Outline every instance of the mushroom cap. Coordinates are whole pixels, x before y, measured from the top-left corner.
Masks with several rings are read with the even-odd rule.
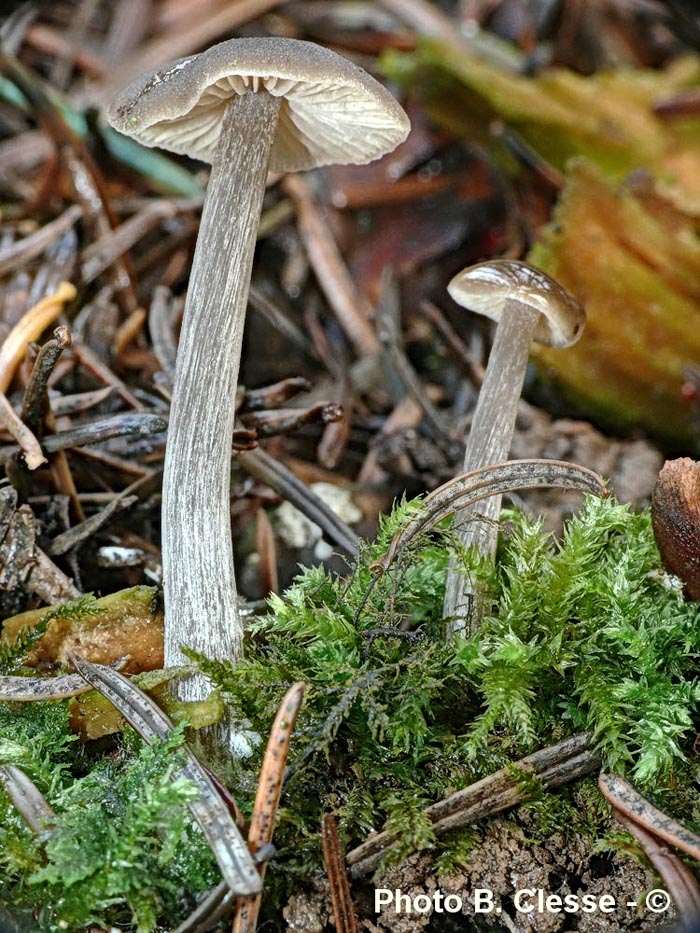
[[[582,333],[586,318],[585,310],[577,299],[552,278],[540,270],[524,262],[512,260],[490,260],[464,269],[453,278],[448,286],[448,292],[457,303],[475,312],[499,322],[507,301],[512,299],[541,313],[533,339],[543,345],[555,347],[566,347],[575,343]]]
[[[394,149],[408,134],[411,125],[402,108],[386,89],[361,68],[337,54],[307,41],[273,37],[232,39],[216,45],[202,53],[175,61],[145,74],[120,91],[109,110],[108,119],[114,128],[148,146],[156,146],[210,163],[214,161],[223,114],[229,100],[236,95],[261,91],[282,98],[278,128],[270,159],[271,171],[298,171],[332,163],[366,163]]]

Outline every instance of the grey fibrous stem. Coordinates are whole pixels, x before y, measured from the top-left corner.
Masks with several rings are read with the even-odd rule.
[[[227,106],[206,197],[186,302],[177,360],[163,478],[163,561],[165,604],[165,666],[183,663],[182,645],[186,645],[213,658],[231,661],[241,657],[243,630],[238,612],[230,525],[230,469],[235,400],[249,282],[271,147],[276,131],[280,101],[263,91],[233,98]],[[199,700],[205,691],[204,679],[197,677],[182,685],[182,696]]]
[[[489,465],[502,463],[508,458],[531,345],[540,313],[516,299],[508,299],[501,320],[498,324],[485,375],[474,414],[465,452],[464,471],[468,472]],[[501,501],[501,495],[491,497],[475,509],[465,509],[456,514],[454,527],[464,548],[474,546],[483,558],[495,557]],[[456,568],[454,559],[449,566],[443,610],[445,618],[452,619],[450,626],[452,632],[465,632],[466,617],[473,603],[470,583],[467,577]],[[476,613],[480,609],[476,599]]]

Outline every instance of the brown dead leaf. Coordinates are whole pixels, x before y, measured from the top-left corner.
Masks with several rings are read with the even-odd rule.
[[[155,604],[156,589],[145,586],[137,586],[97,599],[96,604],[100,611],[77,620],[67,619],[56,619],[50,623],[46,635],[31,652],[27,661],[27,665],[44,667],[65,663],[67,652],[73,651],[93,663],[108,665],[122,657],[129,656],[123,672],[130,674],[157,669],[163,667],[163,611]],[[3,638],[10,642],[15,641],[21,629],[37,623],[46,612],[46,608],[18,614],[4,622]]]

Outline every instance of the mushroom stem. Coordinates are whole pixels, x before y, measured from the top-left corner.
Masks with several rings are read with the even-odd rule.
[[[506,301],[501,319],[498,324],[485,375],[473,417],[465,453],[464,472],[502,463],[508,458],[531,345],[540,314],[532,308],[511,297]],[[456,513],[454,525],[461,545],[466,548],[474,546],[484,559],[494,559],[498,532],[497,523],[501,507],[501,496],[497,495],[474,507]],[[451,619],[450,632],[464,633],[469,615],[477,624],[480,613],[478,594],[473,593],[473,586],[452,560],[448,571],[444,604],[444,616]]]
[[[249,284],[271,148],[277,127],[280,100],[264,91],[232,98],[227,106],[207,192],[188,290],[177,360],[163,476],[162,535],[165,606],[165,667],[184,663],[183,644],[215,659],[234,661],[242,655],[243,628],[239,617],[233,560],[230,511],[230,474],[234,408]],[[197,677],[182,685],[181,695],[188,699],[201,699],[205,688],[204,679]]]

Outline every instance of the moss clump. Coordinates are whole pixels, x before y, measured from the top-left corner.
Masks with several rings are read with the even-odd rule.
[[[0,757],[21,767],[35,782],[57,812],[56,822],[38,837],[33,837],[3,794],[0,798],[0,903],[14,909],[31,909],[34,915],[30,929],[44,931],[80,931],[93,924],[147,933],[156,929],[159,918],[178,916],[192,902],[191,896],[218,882],[217,868],[200,832],[191,822],[186,805],[198,792],[189,781],[171,778],[183,764],[177,750],[184,740],[180,727],[168,741],[147,748],[133,733],[125,734],[120,748],[96,759],[77,743],[68,728],[65,702],[25,705],[8,715],[7,703],[0,706],[0,737],[12,732],[16,741],[0,738]]]
[[[636,514],[612,501],[589,499],[558,542],[520,513],[507,513],[496,570],[470,567],[492,587],[493,609],[476,635],[445,644],[441,611],[450,534],[425,539],[374,586],[370,566],[385,550],[392,535],[420,505],[403,502],[383,524],[376,542],[366,545],[352,574],[344,579],[317,568],[304,571],[284,597],[272,597],[269,614],[251,627],[245,659],[235,667],[198,659],[238,715],[264,736],[284,692],[293,681],[307,681],[307,697],[295,731],[290,768],[275,840],[279,850],[265,884],[269,911],[322,864],[318,829],[323,812],[335,811],[348,845],[387,825],[401,836],[389,859],[431,847],[441,868],[465,862],[479,837],[474,828],[437,839],[422,812],[426,805],[536,748],[591,729],[608,768],[628,774],[659,803],[700,830],[700,816],[689,763],[699,704],[700,613],[661,573],[648,513]],[[187,908],[187,897],[213,881],[216,873],[198,841],[183,845],[188,787],[166,783],[176,749],[142,750],[128,737],[104,759],[86,750],[74,753],[61,703],[0,710],[0,741],[25,747],[29,770],[60,815],[56,831],[33,843],[6,801],[1,812],[5,902],[41,906],[44,928],[63,917],[76,932],[85,917],[131,930],[169,929]],[[561,831],[599,836],[607,831],[604,806],[580,808],[573,792],[549,793],[532,784],[527,825],[546,835],[557,825]],[[75,874],[83,837],[119,841],[119,859],[139,869],[123,869],[91,861]],[[236,763],[236,797],[245,812],[251,808],[263,749]],[[50,737],[30,752],[28,730]]]

